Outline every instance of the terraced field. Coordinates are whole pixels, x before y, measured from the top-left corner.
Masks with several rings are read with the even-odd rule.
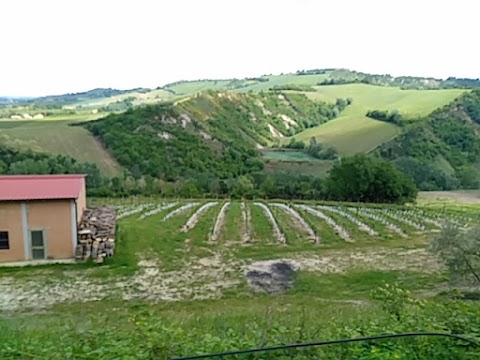
[[[295,136],[296,139],[307,141],[312,137],[316,137],[319,142],[337,148],[341,154],[345,155],[363,152],[368,152],[397,135],[401,131],[397,126],[368,118],[365,114],[370,110],[399,110],[404,117],[411,118],[419,118],[427,115],[436,109],[449,103],[466,90],[403,90],[398,88],[377,86],[362,84],[350,84],[348,85],[340,85],[318,86],[316,92],[306,92],[305,94],[313,99],[332,102],[339,98],[352,98],[354,102],[342,112],[339,117],[323,125],[309,129]],[[289,138],[283,141],[288,142]]]

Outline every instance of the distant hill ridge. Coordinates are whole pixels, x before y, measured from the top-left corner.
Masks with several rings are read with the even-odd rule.
[[[295,73],[291,73],[276,75],[264,75],[256,77],[221,79],[181,80],[157,87],[156,90],[162,89],[177,95],[184,95],[209,89],[221,91],[230,90],[238,91],[261,90],[273,89],[277,86],[296,85],[305,85],[309,86],[360,83],[375,85],[400,87],[407,89],[429,89],[476,88],[480,87],[480,79],[471,78],[460,78],[450,77],[446,79],[439,79],[431,77],[400,76],[394,77],[388,74],[371,74],[345,69],[326,68],[324,69],[300,70]],[[147,93],[155,90],[146,88],[138,88],[123,90],[108,88],[96,88],[89,91],[24,99],[7,97],[0,97],[0,102],[26,102],[38,104],[72,104],[80,101],[105,98],[131,93]],[[309,75],[311,79],[305,80]]]
[[[40,97],[28,100],[28,102],[38,104],[50,104],[48,103],[67,104],[74,103],[79,101],[103,98],[106,98],[119,95],[137,92],[138,93],[147,92],[151,89],[139,88],[127,90],[121,90],[109,88],[97,88],[85,92],[62,94],[64,95],[55,95]]]

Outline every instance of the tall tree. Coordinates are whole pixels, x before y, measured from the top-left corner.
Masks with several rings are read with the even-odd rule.
[[[365,155],[357,155],[352,157],[343,158],[341,162],[335,165],[330,172],[326,182],[326,187],[327,195],[330,199],[342,201],[382,203],[403,203],[414,200],[417,194],[417,190],[413,181],[402,173],[393,165],[385,161],[369,157]]]

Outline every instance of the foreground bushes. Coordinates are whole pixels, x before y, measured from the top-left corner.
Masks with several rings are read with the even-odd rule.
[[[129,320],[122,325],[116,325],[116,319],[96,314],[95,318],[96,324],[82,330],[78,324],[71,324],[74,329],[64,324],[54,327],[47,323],[42,326],[9,327],[5,324],[1,325],[0,359],[165,359],[177,356],[200,354],[273,345],[374,335],[418,331],[431,331],[464,334],[473,339],[480,339],[480,307],[475,302],[450,301],[444,302],[420,301],[412,299],[407,291],[391,285],[387,285],[373,292],[372,296],[383,308],[379,314],[365,306],[357,317],[346,316],[340,312],[335,313],[332,319],[316,318],[314,309],[290,313],[269,308],[263,316],[252,316],[238,313],[233,309],[220,317],[204,316],[198,313],[173,320],[160,315],[147,306],[139,306]],[[388,359],[478,359],[480,350],[466,344],[451,339],[422,337],[414,338],[357,343],[316,348],[271,352],[255,356],[225,357],[240,359]]]

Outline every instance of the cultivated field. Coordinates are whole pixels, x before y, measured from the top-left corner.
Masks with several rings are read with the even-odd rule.
[[[343,155],[370,151],[399,134],[400,130],[397,126],[383,122],[371,119],[365,116],[368,110],[399,110],[402,115],[408,118],[415,118],[425,116],[434,110],[450,102],[460,95],[465,90],[402,90],[398,88],[377,86],[362,84],[350,84],[348,85],[340,85],[318,86],[316,92],[306,92],[305,94],[311,98],[323,101],[334,101],[338,98],[353,98],[353,103],[344,110],[338,118],[323,125],[309,129],[295,136],[296,139],[307,141],[313,136],[321,143],[337,148]],[[285,142],[290,141],[286,138]]]
[[[70,126],[73,121],[44,121],[38,120],[26,121],[23,120],[19,121],[0,121],[0,143],[15,148],[25,150],[30,150],[55,154],[69,155],[79,161],[84,162],[91,162],[97,164],[104,175],[114,176],[120,172],[120,166],[96,139],[85,128],[78,126]]]
[[[143,234],[142,239],[131,243],[133,253],[137,253],[142,247],[154,249],[154,259],[161,259],[162,263],[174,265],[184,261],[186,257],[207,257],[214,253],[228,249],[229,255],[237,259],[241,258],[276,257],[280,254],[292,254],[305,251],[321,251],[327,248],[345,248],[383,245],[414,244],[427,237],[430,233],[439,231],[447,219],[462,224],[472,223],[474,219],[439,209],[358,206],[338,204],[319,205],[312,203],[259,202],[223,202],[219,201],[203,202],[190,202],[178,201],[166,209],[165,204],[145,206],[145,204],[119,208],[120,225],[126,232],[126,238],[138,233]],[[170,241],[158,243],[156,239],[160,236]]]
[[[399,271],[436,272],[439,268],[438,262],[424,250],[424,241],[441,229],[447,219],[462,226],[473,223],[475,218],[458,211],[448,211],[441,209],[360,206],[351,204],[331,204],[240,201],[179,201],[166,202],[143,201],[130,204],[116,205],[119,224],[118,248],[114,257],[108,260],[105,269],[95,269],[94,274],[110,277],[123,276],[119,281],[126,286],[125,293],[120,295],[115,284],[107,284],[85,291],[76,282],[87,274],[58,285],[53,295],[48,291],[36,292],[41,285],[31,282],[32,289],[21,289],[15,284],[16,289],[1,281],[0,307],[16,309],[20,306],[45,306],[70,300],[89,301],[103,293],[103,297],[167,300],[185,300],[221,297],[225,289],[243,289],[243,269],[253,262],[282,258],[291,260],[302,270],[325,274],[346,272],[352,269],[374,271]],[[137,293],[133,285],[138,277],[148,276],[146,268],[153,268],[158,275],[158,288],[152,285],[142,293]],[[212,278],[208,271],[202,275],[190,271],[199,266],[206,269],[223,269]],[[11,293],[28,291],[33,297],[23,297],[20,304]],[[60,295],[62,286],[65,291]]]
[[[44,358],[54,359],[81,358],[80,354],[99,354],[97,359],[136,358],[161,358],[270,344],[299,342],[323,338],[358,336],[362,333],[346,331],[353,318],[362,323],[370,319],[378,325],[392,323],[378,305],[371,300],[370,292],[386,283],[396,283],[418,297],[429,298],[448,288],[443,275],[443,264],[425,249],[426,241],[443,227],[447,219],[462,226],[475,222],[475,213],[434,208],[372,206],[359,204],[267,201],[180,200],[129,199],[107,203],[116,205],[119,225],[116,254],[101,267],[93,264],[55,265],[32,268],[0,268],[0,328],[4,337],[0,354],[18,354],[17,359]],[[253,291],[245,274],[267,268],[275,258],[291,263],[295,270],[293,286],[281,295],[269,295]],[[383,329],[371,328],[368,332],[377,333]],[[422,327],[418,321],[410,329]]]

